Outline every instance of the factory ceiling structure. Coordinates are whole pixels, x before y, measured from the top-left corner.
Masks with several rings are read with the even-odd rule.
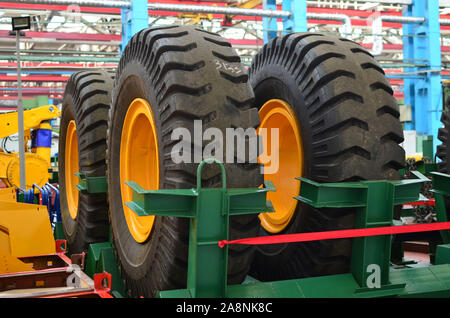
[[[103,6],[95,6],[95,1],[85,1],[83,5],[73,4],[69,1],[10,1],[0,3],[0,79],[1,85],[0,98],[3,104],[13,105],[18,93],[13,84],[17,81],[15,47],[15,38],[8,35],[11,17],[26,15],[32,16],[32,27],[21,40],[24,98],[37,95],[46,95],[50,98],[61,99],[65,85],[72,72],[83,69],[115,69],[119,60],[122,41],[122,29],[124,25],[120,5],[126,1],[103,1]],[[403,57],[403,25],[380,17],[401,16],[404,6],[412,1],[404,0],[391,1],[307,0],[308,31],[341,35],[359,43],[372,51],[388,75],[401,73],[410,62]],[[262,0],[222,1],[207,1],[161,0],[157,2],[149,1],[149,26],[157,26],[171,24],[181,25],[192,24],[209,31],[216,32],[227,38],[236,49],[245,65],[250,65],[252,58],[263,45],[264,31],[263,18],[253,16],[207,13],[198,13],[174,11],[173,7],[196,5],[225,8],[263,9]],[[450,19],[450,1],[440,0],[442,60],[442,77],[450,76],[450,27],[447,23]],[[390,79],[399,100],[403,95],[402,90],[403,80],[394,76]],[[278,21],[277,34],[281,34],[282,26],[279,18]],[[282,3],[278,0],[277,9],[281,10]],[[344,17],[341,21],[332,17]],[[159,9],[158,4],[166,9]]]

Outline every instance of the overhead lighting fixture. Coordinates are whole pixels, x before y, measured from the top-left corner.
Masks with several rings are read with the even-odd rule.
[[[31,21],[30,16],[27,16],[23,17],[12,17],[12,29],[13,31],[29,29],[31,28]]]

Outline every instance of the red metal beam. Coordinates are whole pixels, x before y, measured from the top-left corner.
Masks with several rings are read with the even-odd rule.
[[[22,67],[25,68],[42,68],[40,69],[49,68],[67,69],[80,68],[98,68],[99,63],[65,63],[43,62],[32,62],[26,61],[22,63]],[[0,69],[3,73],[6,70],[17,67],[17,62],[0,62]],[[117,67],[117,63],[103,63],[100,67]]]
[[[37,10],[41,11],[43,10],[66,11],[69,6],[65,5],[52,5],[36,4],[14,3],[4,2],[0,2],[0,9],[14,9],[33,10]],[[79,7],[81,12],[95,13],[112,14],[116,14],[120,15],[120,9],[116,8],[98,7],[83,7]]]
[[[339,14],[344,14],[350,17],[354,17],[357,19],[352,19],[352,25],[359,26],[367,26],[367,18],[377,13],[374,11],[369,11],[346,9],[338,9],[326,8],[308,7],[308,12],[316,13]],[[65,5],[22,4],[18,3],[0,2],[0,9],[14,9],[37,10],[45,10],[66,11],[69,6]],[[197,1],[163,0],[159,0],[158,3],[173,4],[198,5],[198,4],[224,7],[227,3],[214,1]],[[87,7],[83,6],[79,8],[81,12],[120,15],[121,11],[117,8],[97,7]],[[149,10],[150,15],[174,16],[178,16],[179,12]],[[235,15],[234,20],[254,20],[261,21],[262,17],[236,16]],[[309,20],[310,23],[329,24],[341,24],[337,21]],[[397,15],[402,16],[401,12],[392,10],[379,13],[385,15]],[[401,28],[402,24],[391,23],[387,22],[382,25],[391,28]],[[224,15],[214,14],[213,18],[222,18]],[[450,15],[441,15],[441,18],[449,19]],[[441,29],[450,30],[450,26],[442,26]],[[281,6],[276,7],[281,11]],[[259,6],[255,8],[263,8]]]
[[[233,45],[240,46],[238,45],[244,46],[257,45],[262,47],[263,46],[263,42],[262,40],[240,39],[226,39]],[[402,51],[403,49],[403,45],[391,44],[384,44],[384,49],[387,50]],[[442,52],[450,52],[450,46],[443,46],[442,48]],[[373,44],[361,44],[364,48],[368,49],[372,49]]]
[[[17,97],[1,96],[0,95],[0,100],[15,100],[19,99]],[[33,97],[23,97],[23,99],[33,99]],[[9,107],[8,108],[9,110]]]
[[[36,90],[43,89],[49,90],[58,89],[64,89],[64,87],[63,86],[59,87],[43,86],[34,86],[32,87],[22,87],[25,89],[38,89]],[[17,87],[15,86],[2,86],[1,88],[0,86],[0,90],[3,89],[17,89]]]
[[[33,91],[29,90],[31,91],[22,91],[22,95],[24,96],[28,96],[33,95],[31,96],[40,95],[62,95],[62,92],[58,92],[46,91],[48,92],[42,91]],[[0,89],[0,95],[14,96],[18,96],[17,92],[11,91],[4,91]]]
[[[351,17],[351,22],[353,26],[368,26],[368,22],[367,18],[378,15],[393,15],[402,16],[401,12],[392,10],[384,12],[369,11],[363,10],[339,9],[308,7],[307,11],[313,13],[336,14],[343,14]],[[159,0],[158,3],[173,4],[194,5],[198,5],[199,1]],[[179,12],[165,11],[160,11],[152,10],[148,12],[150,15],[173,16],[178,16]],[[261,17],[238,16],[234,16],[233,20],[237,21],[241,20],[248,21],[262,21]],[[340,25],[341,21],[317,20],[308,20],[309,23],[314,24],[331,24]],[[225,7],[226,3],[222,2],[200,1],[203,6],[204,5],[213,5],[219,7]],[[402,28],[402,24],[397,23],[383,22],[383,26],[389,28],[395,28],[397,29]],[[213,18],[223,18],[224,14],[213,14]],[[450,15],[441,15],[441,18],[445,19],[449,19]],[[442,26],[441,29],[446,30],[450,30],[450,26]],[[255,7],[255,9],[261,9],[263,5]],[[277,5],[277,9],[282,10],[281,5]],[[281,19],[277,20],[281,22]]]
[[[69,78],[70,77],[56,76],[22,76],[21,79],[24,82],[67,82]],[[0,75],[0,82],[17,82],[17,76]]]
[[[34,38],[50,38],[58,40],[86,41],[121,41],[121,35],[105,34],[100,34],[78,33],[56,32],[46,32],[26,31],[23,38],[27,39]],[[0,37],[6,37],[15,38],[15,36],[9,36],[9,31],[0,31]]]
[[[0,100],[17,100],[18,98],[17,96],[13,95],[8,95],[6,96],[0,96]],[[63,94],[56,95],[54,94],[49,94],[47,95],[51,98],[62,98],[64,97]],[[33,99],[36,97],[32,96],[24,96],[21,98],[26,99]],[[2,106],[0,107],[5,107],[6,106]],[[37,95],[36,93],[35,95]],[[1,109],[3,108],[0,108]]]
[[[121,35],[95,34],[69,33],[57,32],[27,32],[26,35],[27,38],[37,37],[40,38],[47,38],[72,40],[85,41],[121,41]],[[263,46],[263,40],[241,39],[228,39],[231,44],[236,45],[256,45]],[[387,50],[395,50],[402,51],[403,47],[402,45],[389,44],[385,44],[384,47]],[[0,37],[8,37],[8,31],[0,31]],[[450,46],[443,46],[442,49],[443,52],[450,52]],[[369,49],[372,47],[372,44],[363,44],[363,46]],[[118,65],[113,63],[103,64],[101,65]],[[42,66],[42,64],[38,63],[33,64]],[[58,64],[54,63],[55,66],[63,64]],[[72,64],[70,65],[77,65],[77,64]],[[78,64],[79,66],[84,64]]]

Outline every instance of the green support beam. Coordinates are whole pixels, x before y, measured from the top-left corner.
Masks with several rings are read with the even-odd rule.
[[[330,183],[322,184],[303,178],[298,178],[302,182],[300,195],[297,199],[314,207],[319,208],[357,208],[355,220],[355,228],[366,228],[392,226],[394,206],[419,200],[421,184],[430,180],[418,172],[412,172],[417,179],[394,181],[367,181],[344,183]],[[389,274],[392,238],[390,234],[382,236],[355,238],[352,245],[351,266],[351,271],[360,288],[360,292],[380,293],[380,292],[397,294],[399,288],[405,287],[391,284],[389,280]],[[368,269],[374,265],[378,266],[380,275],[380,285],[376,290],[368,288],[367,281],[372,272]]]
[[[432,178],[433,189],[432,191],[434,195],[435,201],[435,211],[438,222],[446,222],[448,219],[446,208],[446,198],[450,196],[450,177],[449,175],[437,172],[431,172]],[[450,231],[441,231],[441,236],[444,244],[450,244]]]
[[[271,182],[266,182],[264,188],[258,189],[227,189],[225,169],[222,163],[214,159],[207,159],[199,164],[197,172],[197,189],[145,190],[133,182],[125,183],[133,189],[133,201],[126,203],[138,216],[153,215],[191,218],[188,261],[187,290],[161,291],[158,297],[220,297],[224,297],[227,293],[227,279],[228,247],[220,248],[218,242],[222,240],[228,240],[229,226],[229,217],[233,215],[254,214],[264,212],[273,212],[272,205],[267,203],[266,197],[267,191],[275,191]],[[214,163],[220,166],[222,173],[222,188],[201,188],[201,172],[204,165]]]
[[[78,176],[79,184],[74,186],[80,191],[83,191],[94,194],[104,193],[108,193],[108,188],[105,176],[97,177],[87,177],[85,174],[81,173],[75,173],[76,176]]]
[[[139,216],[152,215],[184,217],[191,219],[190,230],[187,289],[160,291],[157,296],[163,298],[213,297],[222,298],[327,298],[396,297],[450,297],[450,244],[439,245],[436,254],[436,265],[421,267],[406,264],[401,267],[390,267],[391,247],[392,240],[391,235],[355,238],[353,242],[351,268],[349,273],[327,276],[270,282],[249,281],[245,284],[227,286],[227,246],[220,248],[217,242],[228,239],[228,216],[274,211],[266,199],[267,191],[275,191],[271,183],[266,183],[265,188],[251,189],[227,189],[225,171],[221,163],[223,181],[222,188],[201,188],[201,171],[204,164],[217,162],[213,160],[207,160],[199,165],[197,173],[197,189],[145,190],[133,182],[126,182],[133,189],[133,201],[126,203]],[[414,170],[412,174],[417,178],[397,181],[369,181],[321,184],[299,177],[302,183],[300,196],[296,199],[318,208],[358,208],[355,227],[362,228],[393,226],[393,212],[394,206],[419,200],[421,184],[430,180]],[[112,242],[91,244],[86,264],[86,272],[90,274],[103,271],[113,274],[118,285],[114,288],[117,298],[125,294],[116,263]],[[450,195],[450,175],[431,172],[437,202],[443,203],[444,198]],[[368,286],[368,279],[371,273],[366,269],[375,263],[380,268],[381,282],[380,286]],[[445,204],[436,205],[439,221],[447,222]],[[85,182],[91,178],[83,178]],[[444,234],[450,231],[440,231]]]
[[[120,271],[117,265],[113,244],[109,241],[107,242],[91,244],[88,249],[85,268],[85,273],[92,278],[94,277],[94,274],[106,272],[111,274],[111,293],[115,298],[119,298],[126,297],[127,293],[121,277]]]

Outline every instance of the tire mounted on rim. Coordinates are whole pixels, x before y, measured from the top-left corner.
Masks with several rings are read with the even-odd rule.
[[[165,189],[192,188],[196,186],[196,171],[198,163],[177,163],[172,160],[173,147],[180,141],[171,139],[175,128],[184,128],[194,137],[194,121],[201,123],[203,131],[212,127],[219,128],[225,137],[225,129],[230,127],[255,128],[259,125],[258,111],[253,106],[253,95],[247,75],[231,45],[218,35],[188,26],[170,26],[142,30],[133,37],[123,53],[116,76],[109,119],[108,148],[108,180],[110,211],[113,239],[120,269],[126,286],[131,296],[153,297],[157,291],[185,287],[186,282],[189,221],[182,218],[152,216],[138,217],[124,203],[131,200],[131,191],[123,182],[134,181],[145,189]],[[228,187],[257,187],[263,183],[258,164],[238,163],[225,163]],[[230,249],[228,283],[239,283],[245,278],[254,254],[254,247],[236,247]],[[257,231],[257,216],[242,216],[230,218],[231,238],[256,236]],[[202,180],[204,187],[221,187],[220,168],[207,166],[204,170]],[[183,140],[190,150],[202,150],[205,144],[193,139],[189,141]]]
[[[89,244],[107,241],[109,236],[108,203],[106,194],[92,194],[79,192],[75,187],[78,183],[78,177],[73,174],[79,172],[83,173],[88,177],[101,177],[106,175],[106,145],[107,121],[113,84],[113,73],[101,71],[85,71],[74,73],[70,78],[66,87],[63,102],[60,127],[59,150],[59,171],[61,214],[65,237],[68,242],[68,247],[71,253],[87,252]]]
[[[292,198],[299,194],[301,184],[293,178],[304,177],[317,182],[342,182],[364,180],[391,180],[400,179],[399,169],[403,168],[405,159],[404,151],[399,145],[403,140],[403,133],[397,104],[385,73],[369,52],[350,40],[313,33],[297,33],[277,37],[264,46],[254,59],[249,72],[250,81],[255,93],[255,105],[260,111],[261,128],[279,128],[279,170],[274,174],[265,174],[265,180],[272,180],[277,191],[268,195],[276,210],[275,214],[260,215],[261,224],[260,235],[283,234],[335,230],[353,228],[355,213],[354,209],[315,209]],[[348,272],[351,252],[351,239],[338,239],[304,243],[259,246],[252,273],[259,280],[279,280],[302,277],[326,275]]]

